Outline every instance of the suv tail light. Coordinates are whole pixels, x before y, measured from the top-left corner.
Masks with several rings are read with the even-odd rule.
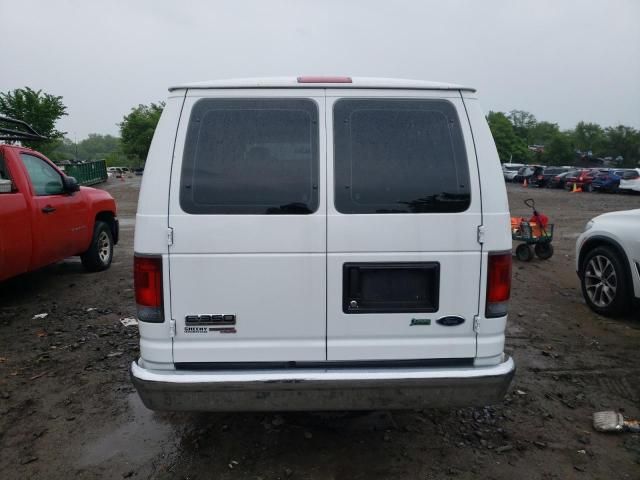
[[[485,316],[489,318],[507,315],[508,303],[510,296],[511,278],[512,256],[510,251],[508,252],[490,252],[488,258],[487,292]]]
[[[135,295],[137,307],[137,314],[140,321],[160,323],[164,321],[163,310],[163,304],[162,261],[162,257],[140,256],[134,255],[134,277]]]

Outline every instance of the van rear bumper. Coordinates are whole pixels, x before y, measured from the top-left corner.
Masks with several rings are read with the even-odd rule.
[[[131,379],[146,407],[153,410],[170,411],[290,411],[335,410],[413,409],[445,407],[481,406],[499,403],[506,393],[515,371],[515,364],[509,356],[503,363],[490,367],[378,369],[279,371],[230,371],[216,372],[147,370],[133,362],[131,366]]]

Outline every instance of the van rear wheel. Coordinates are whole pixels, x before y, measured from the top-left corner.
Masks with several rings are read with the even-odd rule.
[[[82,266],[88,271],[93,272],[102,271],[108,269],[111,264],[113,256],[113,249],[114,245],[112,232],[108,224],[98,220],[95,224],[91,245],[87,251],[81,255]]]

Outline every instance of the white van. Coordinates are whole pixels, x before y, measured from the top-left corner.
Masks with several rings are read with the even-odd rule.
[[[243,411],[254,410],[314,410],[445,407],[489,404],[501,401],[514,373],[514,361],[503,353],[511,277],[511,243],[507,197],[495,144],[473,89],[447,84],[403,80],[339,77],[303,77],[202,82],[173,87],[154,135],[140,192],[135,235],[135,285],[142,355],[131,367],[132,380],[146,406],[155,410]]]

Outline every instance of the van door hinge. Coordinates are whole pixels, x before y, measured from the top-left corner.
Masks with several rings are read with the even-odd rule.
[[[172,227],[168,227],[167,232],[167,241],[169,246],[173,245],[173,229]]]
[[[473,328],[474,332],[478,333],[479,331],[480,323],[480,316],[478,315],[474,315],[473,322]]]
[[[176,331],[176,323],[175,319],[170,319],[169,324],[170,331],[169,333],[171,338],[175,337]]]
[[[477,239],[478,243],[482,244],[484,243],[486,227],[483,225],[479,225],[477,228]]]

